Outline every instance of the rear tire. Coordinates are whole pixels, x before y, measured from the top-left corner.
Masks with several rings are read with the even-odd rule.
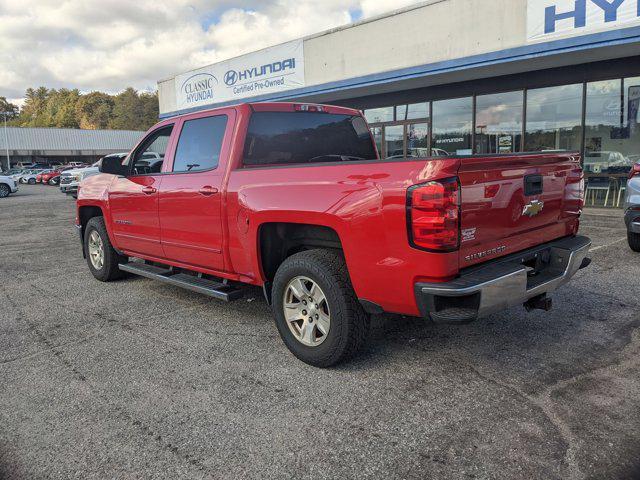
[[[90,271],[96,279],[103,282],[107,282],[122,278],[126,275],[118,267],[119,264],[127,262],[127,258],[117,253],[110,241],[103,217],[94,217],[89,220],[85,229],[83,241],[85,254]]]
[[[34,185],[36,184],[36,180],[34,178],[30,178],[27,183],[30,185]]]
[[[640,252],[640,234],[638,233],[628,232],[628,242],[631,249],[635,252]]]
[[[11,191],[8,185],[4,184],[0,184],[0,198],[4,198],[8,197],[11,192]]]
[[[346,264],[341,252],[322,249],[317,249],[298,253],[286,259],[279,268],[275,276],[272,293],[274,314],[277,328],[287,348],[300,360],[315,367],[326,368],[345,361],[353,357],[366,341],[371,321],[358,301],[350,280]],[[306,294],[314,289],[313,284],[317,285],[321,296],[325,301],[324,315],[329,324],[328,332],[323,333],[318,323],[312,341],[305,344],[304,335],[295,333],[314,325],[314,320],[319,317],[311,314],[297,297],[291,297],[292,286],[300,278],[310,288],[302,296],[310,301],[312,297]],[[301,318],[292,322],[291,305],[299,305],[296,309]],[[323,306],[313,305],[318,310],[312,310],[323,315]],[[285,315],[285,302],[289,307]],[[289,326],[295,323],[295,327]]]

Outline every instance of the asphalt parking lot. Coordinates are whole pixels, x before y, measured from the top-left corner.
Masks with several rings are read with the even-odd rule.
[[[250,290],[246,298],[230,305],[144,279],[133,278],[105,285],[94,280],[85,265],[73,225],[74,203],[55,188],[23,185],[19,193],[0,202],[0,478],[42,479],[47,478],[278,478],[625,479],[640,478],[640,256],[628,250],[622,219],[594,210],[584,216],[582,233],[593,237],[593,265],[554,296],[554,311],[527,314],[519,307],[468,326],[434,326],[422,320],[391,316],[377,316],[367,349],[353,362],[332,370],[317,370],[294,359],[281,342],[259,290]]]

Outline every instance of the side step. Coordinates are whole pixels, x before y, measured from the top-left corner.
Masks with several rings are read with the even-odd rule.
[[[231,301],[239,299],[243,296],[243,291],[233,286],[228,284],[194,276],[183,273],[175,273],[170,269],[138,262],[131,262],[119,265],[120,270],[183,288],[221,300],[226,301]]]

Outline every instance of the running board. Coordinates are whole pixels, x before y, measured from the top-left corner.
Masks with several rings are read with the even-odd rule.
[[[239,299],[243,296],[243,290],[228,284],[207,279],[183,273],[174,273],[171,269],[138,262],[132,262],[124,264],[120,264],[119,269],[126,272],[141,276],[186,289],[214,298],[225,301],[231,301]]]

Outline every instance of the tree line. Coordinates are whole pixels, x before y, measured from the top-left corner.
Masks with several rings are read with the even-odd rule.
[[[8,112],[8,125],[23,127],[48,127],[94,129],[141,130],[146,130],[158,121],[159,110],[157,93],[139,92],[132,88],[128,88],[119,94],[111,95],[102,92],[80,93],[78,89],[49,89],[45,87],[27,88],[25,95],[25,102],[21,108],[10,102],[4,97],[0,97],[0,112]]]

